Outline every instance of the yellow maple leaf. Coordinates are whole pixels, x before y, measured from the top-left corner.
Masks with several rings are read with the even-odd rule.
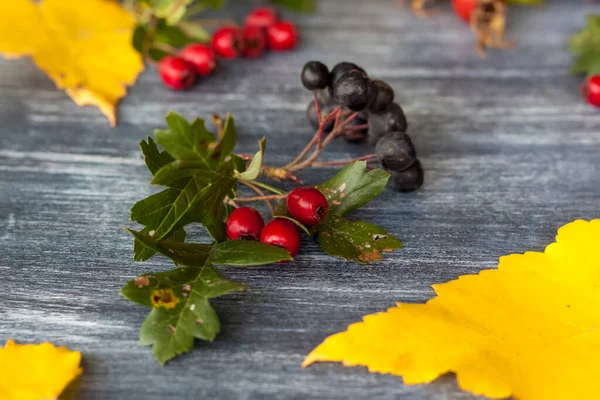
[[[555,399],[585,399],[600,398],[600,242],[600,219],[589,222],[579,220],[562,227],[558,232],[557,241],[546,248],[544,253],[535,252],[501,257],[498,269],[481,271],[478,275],[467,275],[453,281],[432,286],[438,296],[423,304],[399,304],[385,312],[365,316],[364,321],[350,325],[346,331],[330,336],[306,357],[303,366],[319,361],[336,361],[348,366],[367,366],[370,372],[387,373],[402,376],[406,384],[427,383],[448,372],[455,372],[461,389],[495,398],[513,396],[520,399],[548,400]]]
[[[5,348],[0,348],[0,400],[45,400],[56,399],[73,379],[83,372],[80,367],[81,353],[77,351],[72,351],[63,347],[56,347],[52,344],[47,342],[37,345],[31,344],[19,345],[9,339],[6,344]]]
[[[133,84],[139,74],[144,68],[141,56],[136,52],[131,43],[135,21],[117,2],[106,0],[86,0],[82,1],[62,0],[44,0],[40,2],[34,2],[30,0],[12,0],[1,7],[2,20],[0,24],[0,53],[8,57],[31,56],[40,69],[44,72],[79,105],[95,105],[106,115],[113,127],[116,123],[116,105],[121,98],[126,95],[126,86]]]

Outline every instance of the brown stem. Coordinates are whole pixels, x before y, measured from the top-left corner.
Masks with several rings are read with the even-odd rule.
[[[269,195],[253,197],[239,198],[232,199],[235,201],[238,202],[250,202],[254,201],[273,200],[278,200],[283,199],[287,197],[287,192],[286,194],[276,195]]]
[[[152,48],[164,51],[172,55],[176,55],[178,53],[178,49],[165,43],[160,43],[156,42],[151,45],[151,49]]]
[[[358,131],[363,130],[368,128],[368,124],[360,124],[362,125],[357,125],[345,128],[345,131]]]
[[[201,19],[197,20],[202,26],[211,27],[232,26],[238,26],[237,22],[231,19]]]
[[[370,162],[376,158],[376,154],[370,154],[365,156],[356,158],[349,160],[338,160],[322,162],[313,162],[311,166],[318,167],[324,167],[331,166],[344,165],[355,162],[360,161],[365,161]]]
[[[325,148],[328,144],[342,133],[347,125],[352,122],[352,120],[358,116],[359,112],[356,112],[352,114],[341,123],[333,129],[325,139],[322,144],[321,148],[318,148],[307,158],[304,161],[292,166],[288,169],[292,172],[300,170],[310,166],[319,156],[323,148]]]
[[[323,120],[321,113],[320,106],[318,98],[317,90],[315,90],[313,91],[315,106],[315,110],[317,115],[318,121],[320,126],[322,126]]]
[[[247,186],[253,190],[262,197],[265,197],[265,194],[261,189],[254,185],[246,181],[239,180],[241,181],[238,181]],[[270,200],[271,199],[266,199],[264,200],[270,209],[273,216],[275,212],[275,210]]]
[[[226,198],[223,201],[223,203],[233,206],[235,208],[239,208],[240,206],[233,200],[228,197],[224,197]]]
[[[294,160],[283,167],[284,169],[288,169],[295,165],[299,162],[308,154],[316,142],[319,149],[321,146],[321,140],[324,130],[325,126],[330,123],[333,118],[339,119],[339,115],[343,107],[338,106],[323,120],[321,122],[319,128],[311,140],[303,150],[299,154]]]

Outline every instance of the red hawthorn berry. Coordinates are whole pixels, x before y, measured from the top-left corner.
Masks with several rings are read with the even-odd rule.
[[[196,75],[193,66],[181,58],[173,56],[165,56],[160,62],[158,67],[160,76],[164,84],[171,89],[180,90],[187,89],[192,86],[195,81]]]
[[[226,225],[226,231],[227,237],[231,240],[243,239],[248,240],[257,240],[260,238],[261,232],[264,226],[264,222],[258,211],[250,207],[240,207],[233,211],[227,220]]]
[[[198,43],[193,43],[184,48],[180,55],[184,60],[193,65],[197,74],[201,76],[208,76],[214,71],[216,64],[215,54],[212,48],[206,45]]]
[[[273,8],[267,7],[258,7],[251,12],[246,18],[245,23],[246,26],[252,26],[260,28],[267,29],[275,24],[279,19],[277,12]]]
[[[594,75],[587,79],[583,88],[583,92],[584,96],[589,103],[597,107],[600,107],[600,75]]]
[[[292,190],[288,195],[286,201],[287,208],[291,216],[296,220],[307,226],[312,226],[317,225],[323,222],[328,212],[328,203],[324,195],[317,188],[302,187]]]
[[[245,26],[243,30],[244,43],[244,47],[243,54],[245,57],[256,58],[261,56],[265,53],[266,49],[266,35],[264,29],[254,26]]]
[[[300,235],[297,226],[292,222],[286,219],[277,218],[265,224],[260,237],[260,241],[264,243],[274,245],[285,248],[293,258],[298,253],[300,246]]]
[[[459,18],[465,22],[469,23],[472,13],[475,9],[477,5],[477,0],[452,0],[453,8],[455,13]]]
[[[296,27],[290,22],[282,21],[274,24],[274,25],[267,29],[268,44],[270,49],[277,51],[285,51],[293,49],[297,43],[297,36],[298,36]]]
[[[212,39],[212,48],[217,54],[224,58],[236,58],[242,53],[244,46],[243,34],[240,28],[228,26],[220,28],[214,32]]]

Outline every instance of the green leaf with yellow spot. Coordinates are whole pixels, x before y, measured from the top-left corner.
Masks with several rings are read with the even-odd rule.
[[[381,259],[384,257],[382,253],[389,252],[402,247],[402,243],[379,226],[365,222],[356,222],[350,221],[338,215],[330,215],[320,228],[318,235],[319,244],[324,251],[330,255],[343,258],[348,261],[355,260],[361,263],[370,263]]]

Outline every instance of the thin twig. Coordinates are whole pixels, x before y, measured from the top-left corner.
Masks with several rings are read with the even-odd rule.
[[[370,154],[365,156],[356,158],[349,160],[339,160],[320,162],[313,162],[311,166],[318,167],[324,167],[331,166],[344,165],[355,162],[360,161],[365,161],[370,162],[376,158],[376,154]]]
[[[265,197],[265,193],[260,189],[256,186],[246,181],[240,180],[241,181],[238,181],[247,186],[253,190],[258,194],[263,197]],[[267,205],[270,209],[272,213],[273,216],[275,212],[275,210],[269,198],[264,200],[265,201]]]
[[[233,199],[234,201],[239,202],[264,201],[262,200],[278,200],[283,199],[287,197],[287,194],[282,194],[278,195],[270,195],[254,197],[241,198],[237,198]]]

